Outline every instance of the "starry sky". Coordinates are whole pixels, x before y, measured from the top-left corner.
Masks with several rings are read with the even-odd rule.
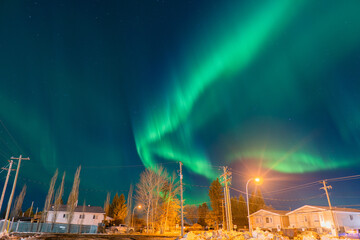
[[[71,187],[73,175],[78,165],[82,166],[79,203],[85,200],[90,205],[102,205],[108,192],[126,194],[130,184],[136,184],[140,173],[146,168],[156,169],[160,163],[170,172],[177,171],[179,160],[184,164],[185,197],[188,204],[198,204],[207,200],[207,186],[222,173],[220,166],[229,166],[233,172],[232,187],[244,192],[246,180],[258,174],[265,178],[262,190],[269,204],[281,209],[309,204],[327,205],[319,185],[288,191],[276,192],[282,189],[318,180],[359,173],[360,140],[360,28],[359,1],[307,0],[302,1],[272,0],[243,1],[217,0],[158,0],[18,1],[0,1],[0,162],[4,167],[10,157],[22,154],[32,159],[23,163],[20,173],[17,193],[23,184],[27,184],[28,190],[24,205],[25,210],[35,200],[35,206],[42,208],[51,176],[57,168],[67,173],[65,200]],[[360,200],[359,180],[332,182],[331,198],[335,205],[357,205]],[[2,172],[0,185],[4,180],[6,172]],[[233,196],[240,194],[232,189]]]

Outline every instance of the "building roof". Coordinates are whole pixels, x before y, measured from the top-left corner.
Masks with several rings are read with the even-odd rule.
[[[325,211],[331,210],[329,206],[317,206],[309,205],[305,205],[303,206],[298,208],[292,211],[287,213],[287,215],[291,214],[295,212],[297,212],[302,209],[307,207],[309,208],[313,208],[315,209],[314,212]],[[336,207],[332,207],[333,212],[334,211],[341,212],[360,212],[360,210],[359,209],[343,208]]]
[[[104,209],[102,207],[98,206],[93,206],[87,205],[89,206],[77,206],[74,211],[74,212],[78,212],[95,213],[105,213]],[[67,205],[61,205],[58,211],[67,211]],[[54,211],[54,206],[52,206],[50,211]]]
[[[333,212],[334,211],[349,212],[360,212],[360,210],[359,209],[345,208],[336,207],[332,207]],[[330,210],[330,207],[326,206],[313,206],[315,207],[322,208],[328,210]]]
[[[281,210],[265,209],[262,209],[258,210],[258,211],[251,214],[250,216],[255,215],[261,212],[267,212],[274,215],[284,215],[288,213],[288,211]]]

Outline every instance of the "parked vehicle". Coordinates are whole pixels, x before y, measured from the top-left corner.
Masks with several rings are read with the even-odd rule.
[[[134,228],[130,227],[128,227],[128,226],[124,224],[120,224],[119,226],[112,226],[106,230],[108,230],[108,232],[115,233],[132,233],[134,232]]]

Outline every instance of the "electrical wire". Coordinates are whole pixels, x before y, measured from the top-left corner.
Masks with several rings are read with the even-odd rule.
[[[6,131],[7,133],[10,137],[13,142],[20,152],[24,152],[23,151],[19,145],[18,143],[13,136],[9,131],[1,119],[0,122],[3,127]]]
[[[142,164],[138,164],[140,165],[116,165],[100,166],[82,166],[82,168],[86,169],[90,169],[95,168],[93,169],[106,168],[127,168],[144,167],[144,168],[146,167]],[[164,163],[157,163],[157,165],[161,165],[174,164],[179,164],[176,162],[166,162]]]
[[[272,201],[302,201],[311,199],[316,198],[318,198],[325,195],[325,193],[322,194],[313,196],[312,196],[308,198],[298,199],[279,199],[271,198],[256,196],[252,195],[252,197],[256,197],[261,198]],[[229,188],[233,190],[241,193],[245,194],[247,193],[240,190],[230,187]]]
[[[325,179],[325,181],[332,182],[340,181],[344,181],[351,180],[360,179],[360,175],[352,175],[350,176],[340,177],[328,179]]]
[[[263,194],[269,194],[280,193],[288,191],[296,190],[305,188],[310,187],[312,187],[319,184],[319,181],[316,181],[312,182],[304,184],[299,185],[286,188],[285,188],[278,190],[271,191],[267,192],[263,192]]]
[[[5,168],[8,168],[10,164],[8,163],[6,166],[2,167],[1,171],[0,172],[1,173],[7,169]]]

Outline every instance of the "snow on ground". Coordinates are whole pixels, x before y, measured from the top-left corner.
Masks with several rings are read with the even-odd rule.
[[[219,231],[205,232],[190,232],[184,235],[185,236],[179,240],[289,240],[289,237],[283,236],[278,233],[273,233],[266,231],[257,230],[253,231],[253,235],[251,238],[249,232],[243,232],[227,231],[217,230]],[[303,235],[301,234],[294,238],[296,240],[336,240],[340,238],[329,235],[321,235],[309,234],[307,233]],[[343,238],[342,236],[341,240],[353,240],[349,238]]]

